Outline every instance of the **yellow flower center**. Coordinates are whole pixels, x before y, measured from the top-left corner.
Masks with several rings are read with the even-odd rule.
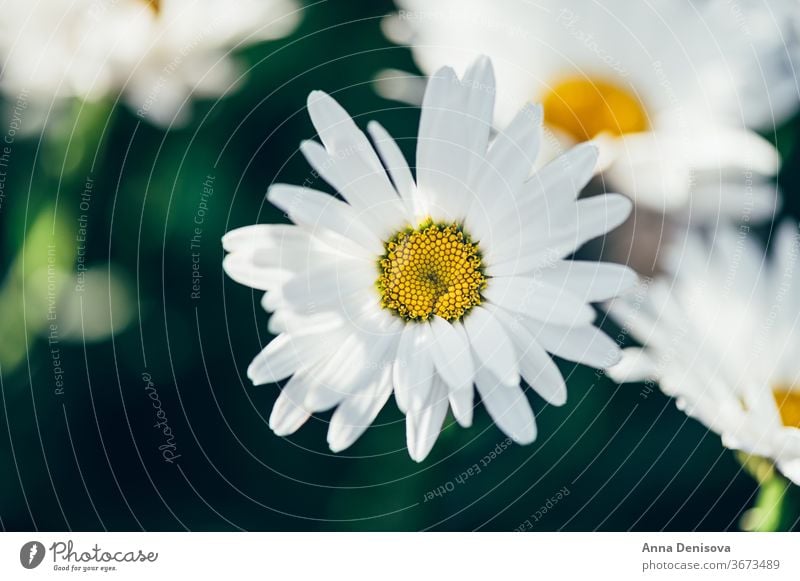
[[[161,0],[144,0],[147,5],[151,8],[153,12],[157,15],[160,13],[161,7]]]
[[[429,320],[434,314],[451,321],[461,318],[473,307],[481,303],[480,291],[485,287],[486,279],[482,272],[479,250],[457,224],[437,224],[428,220],[415,229],[400,232],[385,243],[385,253],[379,262],[380,274],[377,281],[382,307],[407,320]]]
[[[648,128],[647,115],[640,101],[627,89],[607,80],[578,77],[571,77],[554,84],[542,101],[544,108],[546,122],[551,126],[564,132],[579,142],[591,139],[601,133],[606,132],[616,136],[643,131]]]
[[[800,389],[794,388],[790,385],[779,385],[773,389],[773,396],[778,407],[783,426],[800,428]]]

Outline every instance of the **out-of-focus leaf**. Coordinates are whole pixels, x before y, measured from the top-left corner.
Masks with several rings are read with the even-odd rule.
[[[74,234],[65,222],[65,215],[56,213],[53,204],[41,211],[29,228],[21,249],[0,289],[0,319],[3,323],[0,327],[0,365],[6,371],[12,370],[24,357],[30,342],[37,334],[47,331],[46,335],[58,336],[58,315],[57,302],[75,258],[76,243]]]

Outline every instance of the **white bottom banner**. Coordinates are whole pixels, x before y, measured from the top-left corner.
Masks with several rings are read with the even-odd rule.
[[[0,533],[0,579],[167,579],[188,575],[201,579],[223,578],[231,580],[268,579],[385,580],[424,581],[440,577],[450,579],[613,579],[800,579],[800,537],[790,533],[755,534],[743,533],[281,533]]]

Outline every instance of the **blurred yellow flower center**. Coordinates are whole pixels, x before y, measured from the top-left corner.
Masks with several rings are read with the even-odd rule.
[[[606,132],[616,136],[643,131],[648,128],[647,115],[640,101],[626,88],[606,80],[577,77],[571,77],[554,84],[543,100],[546,123],[552,127],[564,132],[579,142],[591,139],[601,133]]]
[[[783,426],[800,428],[800,389],[794,389],[789,385],[778,385],[773,391],[773,396],[778,407]]]
[[[144,0],[147,5],[151,8],[153,12],[157,15],[160,13],[161,7],[161,0]]]
[[[485,287],[486,280],[481,270],[481,260],[477,244],[471,243],[458,224],[436,224],[429,220],[413,230],[402,231],[385,243],[385,253],[378,264],[380,273],[377,283],[381,296],[381,306],[408,320],[427,320],[435,314],[449,321],[458,320],[473,307],[481,303],[480,291]]]

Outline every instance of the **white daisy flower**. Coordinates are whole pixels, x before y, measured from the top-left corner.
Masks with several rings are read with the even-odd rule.
[[[800,362],[797,355],[800,350],[800,240],[796,226],[787,223],[777,232],[770,261],[765,261],[763,249],[748,239],[744,230],[721,230],[712,244],[693,234],[687,238],[685,247],[672,250],[671,263],[679,268],[677,277],[653,281],[644,291],[612,301],[610,312],[645,348],[625,348],[623,360],[608,372],[617,381],[657,381],[664,393],[677,399],[677,406],[721,436],[724,446],[773,460],[785,475],[800,485]]]
[[[0,88],[15,97],[21,93],[47,108],[53,98],[76,97],[93,101],[106,97],[115,98],[119,95],[141,116],[162,125],[183,123],[189,117],[186,102],[193,96],[218,97],[233,87],[242,72],[230,56],[230,51],[245,44],[284,36],[293,30],[299,19],[299,7],[294,0],[32,0],[4,5],[0,29],[0,54],[3,60]]]
[[[503,127],[525,101],[544,103],[546,125],[553,134],[552,150],[560,150],[565,145],[596,138],[601,147],[601,165],[612,187],[652,209],[695,221],[716,220],[718,215],[756,220],[773,214],[776,203],[776,187],[770,180],[780,165],[775,147],[752,130],[770,129],[796,112],[800,101],[795,71],[800,55],[796,0],[780,0],[766,5],[762,0],[683,2],[656,0],[650,2],[562,0],[444,0],[433,5],[422,0],[397,0],[402,10],[386,22],[385,29],[392,40],[411,45],[416,62],[426,74],[449,62],[462,71],[477,53],[490,55],[497,68],[498,84],[496,123]],[[377,85],[385,96],[414,100],[413,84],[387,72]]]
[[[332,451],[347,449],[369,426],[393,392],[398,406],[406,415],[408,451],[414,460],[424,460],[437,438],[449,407],[462,427],[472,425],[475,385],[493,421],[517,443],[530,443],[536,438],[535,420],[520,379],[552,405],[562,405],[566,399],[565,381],[547,352],[594,366],[608,366],[618,360],[618,345],[591,325],[596,315],[588,303],[606,299],[635,284],[636,276],[626,266],[563,260],[579,246],[624,222],[632,206],[624,196],[610,194],[577,201],[578,193],[590,178],[598,154],[592,146],[582,145],[530,176],[541,140],[541,108],[525,106],[506,129],[490,142],[495,80],[490,60],[480,57],[460,80],[451,68],[439,69],[429,81],[422,108],[417,149],[416,180],[395,141],[374,121],[367,126],[378,153],[342,107],[326,93],[314,92],[308,98],[309,115],[323,143],[304,141],[300,148],[310,164],[344,199],[300,186],[272,185],[267,198],[286,213],[295,225],[257,225],[234,230],[224,237],[226,272],[236,281],[266,292],[261,304],[272,313],[269,330],[278,335],[253,361],[247,373],[255,385],[287,380],[271,414],[270,426],[278,436],[292,434],[314,413],[336,407],[327,434]]]

